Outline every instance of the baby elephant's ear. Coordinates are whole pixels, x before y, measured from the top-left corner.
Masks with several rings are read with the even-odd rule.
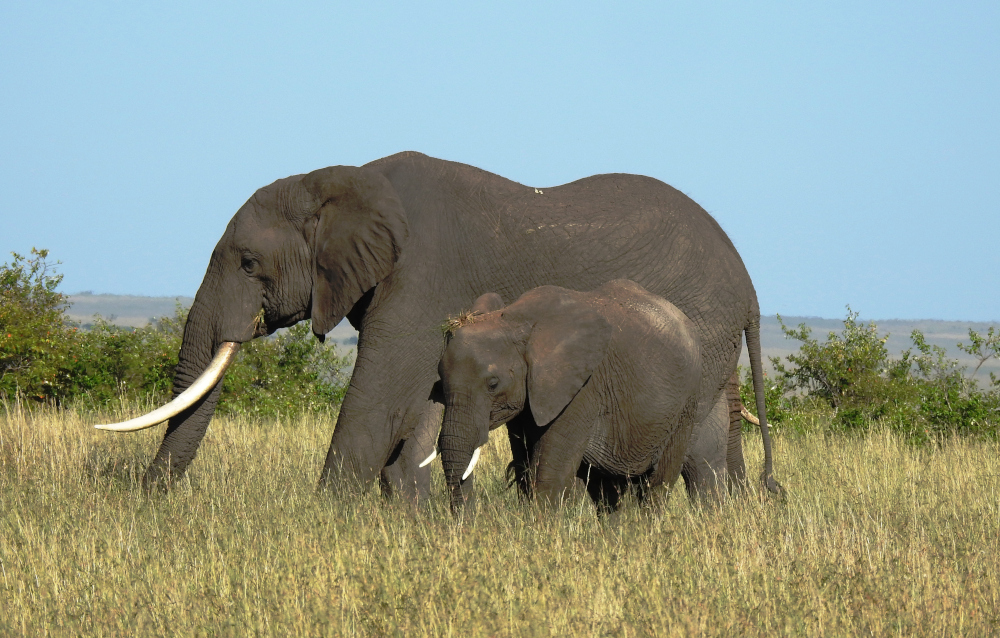
[[[499,294],[493,292],[489,292],[482,295],[475,301],[471,310],[473,312],[483,313],[483,314],[498,310],[504,307],[503,301]]]
[[[525,357],[528,365],[528,402],[535,421],[539,426],[547,425],[564,410],[591,376],[606,354],[612,334],[612,328],[605,318],[585,302],[574,301],[569,303],[562,303],[557,312],[550,313],[536,321],[528,339]]]

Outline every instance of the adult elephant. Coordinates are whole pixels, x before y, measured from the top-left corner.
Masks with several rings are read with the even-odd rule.
[[[357,359],[319,481],[330,488],[382,479],[383,489],[420,497],[429,491],[430,469],[419,465],[432,454],[443,407],[431,397],[442,347],[441,321],[467,307],[482,293],[495,290],[509,304],[527,290],[545,284],[589,291],[612,279],[628,278],[676,305],[696,324],[702,344],[703,370],[699,385],[698,420],[708,423],[714,406],[727,404],[723,387],[735,369],[745,331],[765,445],[764,481],[772,482],[760,359],[758,302],[751,280],[737,251],[714,219],[682,193],[652,178],[622,174],[599,175],[541,191],[465,165],[406,151],[359,167],[335,166],[283,179],[259,190],[238,210],[215,248],[187,319],[174,384],[175,401],[148,416],[104,428],[130,431],[170,419],[163,441],[143,478],[146,486],[163,485],[184,472],[194,457],[219,397],[222,374],[241,343],[309,318],[319,339],[346,316],[359,331]]]

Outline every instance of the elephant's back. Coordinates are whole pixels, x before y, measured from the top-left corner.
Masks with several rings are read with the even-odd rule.
[[[484,247],[516,257],[544,278],[538,282],[524,281],[525,287],[503,296],[508,303],[533,286],[552,284],[579,290],[592,289],[616,277],[632,279],[649,290],[672,301],[686,295],[677,282],[689,279],[690,271],[705,269],[697,260],[708,261],[733,288],[743,290],[750,278],[734,245],[715,219],[685,193],[653,177],[621,173],[598,174],[557,186],[543,187],[527,186],[479,168],[407,150],[366,164],[388,178],[399,194],[414,233],[424,246],[449,245],[454,238],[449,233],[465,231],[465,248],[481,256]],[[642,268],[636,266],[652,254],[663,260],[689,264],[689,268]]]
[[[555,187],[528,187],[477,168],[413,153],[402,153],[374,162],[371,166],[385,175],[396,189],[410,222],[410,248],[401,260],[416,280],[412,297],[434,320],[462,311],[484,292],[496,292],[509,304],[533,287],[555,285],[579,291],[593,290],[613,279],[629,279],[673,304],[695,324],[700,338],[704,371],[702,411],[706,411],[731,372],[748,318],[758,312],[756,294],[742,258],[722,228],[702,207],[680,191],[652,177],[618,173],[596,175]]]
[[[535,261],[531,270],[545,274],[545,282],[581,290],[593,289],[614,278],[630,279],[654,294],[669,300],[695,319],[706,298],[724,298],[738,306],[748,302],[753,290],[748,272],[732,241],[714,218],[690,197],[658,179],[632,174],[599,174],[556,187],[540,188],[504,185],[508,190],[491,205],[492,220],[499,220],[499,240],[516,256]]]

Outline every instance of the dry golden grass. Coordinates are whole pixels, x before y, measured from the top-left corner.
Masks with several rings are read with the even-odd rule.
[[[215,420],[188,477],[168,495],[146,496],[136,481],[159,441],[160,431],[126,435],[93,431],[77,414],[23,411],[0,412],[0,635],[406,635],[410,636],[543,635],[995,635],[1000,629],[1000,532],[1000,450],[997,445],[954,440],[933,451],[911,449],[886,432],[855,440],[821,434],[775,438],[776,473],[791,494],[786,503],[752,496],[711,510],[697,509],[678,493],[662,510],[641,509],[632,501],[615,521],[598,519],[587,503],[546,514],[524,505],[503,485],[504,440],[496,434],[478,469],[480,504],[476,519],[457,522],[448,514],[437,468],[436,499],[419,512],[371,493],[349,499],[315,492],[315,484],[333,427],[329,421],[310,419],[261,424],[237,420]],[[760,466],[757,436],[746,437],[751,469]]]

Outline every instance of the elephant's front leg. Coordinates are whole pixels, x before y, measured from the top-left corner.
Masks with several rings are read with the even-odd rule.
[[[396,495],[415,503],[426,501],[430,494],[431,462],[436,452],[436,443],[444,412],[444,404],[429,398],[422,409],[416,414],[412,432],[407,439],[401,441],[386,465],[380,472],[380,485],[384,496]],[[410,424],[404,423],[404,427]]]
[[[507,469],[507,478],[510,483],[516,486],[523,496],[530,496],[532,480],[529,469],[531,465],[531,453],[538,441],[539,428],[535,424],[528,411],[521,414],[509,420],[506,425],[512,460]]]
[[[584,411],[579,408],[574,409],[575,400],[543,432],[535,445],[530,458],[529,473],[532,479],[532,492],[540,502],[556,505],[562,503],[579,485],[577,474],[580,467],[592,433],[597,423],[596,418],[583,418],[578,413]]]

